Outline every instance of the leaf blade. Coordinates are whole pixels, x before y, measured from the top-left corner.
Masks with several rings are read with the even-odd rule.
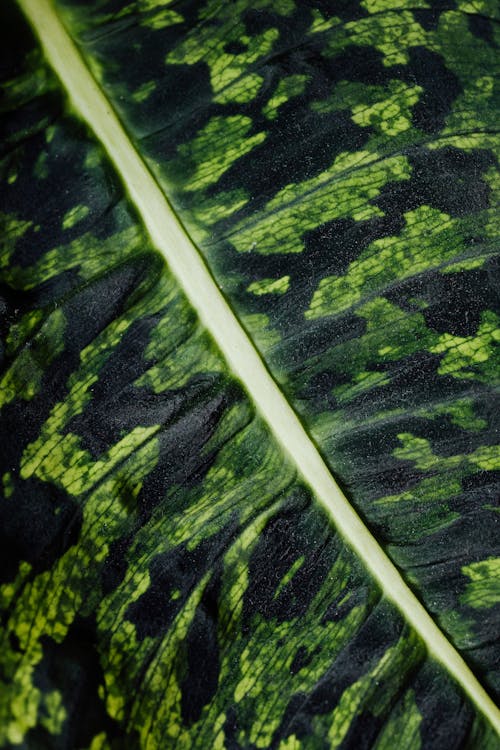
[[[162,34],[148,27],[149,7],[136,7],[142,29],[121,28],[104,4],[92,18],[80,15],[72,0],[59,0],[65,21],[89,63],[101,61],[98,77],[162,187],[172,201],[267,364],[362,516],[383,536],[387,551],[454,643],[464,644],[464,628],[470,632],[465,654],[496,693],[500,683],[492,644],[498,637],[494,606],[487,614],[464,604],[467,565],[497,555],[495,498],[499,488],[493,459],[481,470],[475,456],[497,441],[494,412],[498,397],[494,312],[497,308],[496,279],[497,101],[491,74],[498,67],[496,7],[488,1],[481,12],[473,6],[408,8],[406,3],[335,8],[289,3],[279,7],[263,0],[256,12],[243,2],[228,8],[209,1],[199,8],[177,8],[184,21]],[[433,459],[410,461],[399,435],[428,440]],[[256,282],[290,276],[286,294],[253,295]],[[134,104],[132,89],[146,74],[159,82],[149,100]],[[280,90],[282,70],[306,75],[298,89]],[[227,148],[227,139],[241,148],[257,133],[259,138],[245,154]],[[133,64],[124,56],[117,37],[133,44]],[[117,32],[113,40],[101,34],[107,27]],[[214,165],[226,166],[225,173],[212,174]],[[148,48],[147,66],[140,50]],[[268,118],[268,104],[277,116]],[[456,544],[465,550],[459,560]]]
[[[169,205],[123,130],[117,118],[110,112],[106,118],[106,101],[81,62],[77,53],[47,2],[44,6],[40,1],[20,0],[23,8],[43,42],[47,56],[73,98],[78,97],[74,104],[105,147],[130,192],[154,244],[161,251],[233,370],[246,386],[261,415],[265,417],[277,440],[292,458],[316,496],[328,510],[344,537],[364,562],[389,599],[398,607],[423,639],[431,653],[442,662],[500,731],[500,714],[463,660],[443,635],[345,498],[295,414],[275,384],[257,353],[208,273],[200,255],[183,230]]]
[[[113,451],[104,456],[104,461],[101,457],[96,461],[95,457],[90,461],[90,465],[94,467],[92,482],[97,482],[97,490],[99,490],[99,484],[104,492],[95,492],[94,503],[103,502],[105,497],[106,493],[110,494],[115,497],[117,501],[117,510],[122,502],[125,507],[134,508],[134,502],[135,492],[133,489],[135,485],[134,483],[140,480],[141,475],[144,471],[148,474],[151,464],[151,458],[154,462],[155,447],[158,432],[148,435],[140,434],[136,432],[137,424],[134,420],[128,427],[128,433],[126,440],[119,435],[114,435],[112,442],[114,445]],[[301,560],[304,549],[311,551],[320,538],[321,533],[305,533],[305,548],[303,542],[298,543],[298,549],[294,551],[291,560],[285,556],[284,560],[287,567],[283,568],[283,562],[280,555],[287,550],[279,546],[279,539],[284,536],[286,542],[287,535],[271,533],[271,531],[266,529],[266,539],[268,539],[268,544],[263,548],[267,551],[263,558],[269,557],[263,571],[263,575],[259,576],[253,581],[252,586],[248,587],[246,592],[247,600],[252,598],[259,589],[256,581],[260,581],[259,586],[269,586],[265,582],[270,576],[276,585],[275,592],[271,599],[280,601],[284,599],[284,604],[280,605],[282,611],[285,607],[285,622],[290,628],[292,623],[288,624],[290,621],[290,613],[286,612],[287,606],[290,607],[290,600],[288,591],[292,583],[292,591],[298,594],[300,590],[300,580],[300,572],[303,568],[304,564]],[[168,719],[172,720],[176,712],[168,703],[163,705],[160,716],[155,717],[155,702],[159,699],[159,695],[157,691],[148,687],[148,680],[145,686],[148,697],[144,704],[145,708],[140,708],[140,703],[138,702],[138,708],[134,709],[134,717],[131,721],[130,727],[135,726],[139,728],[144,724],[142,719],[145,718],[151,728],[150,734],[147,734],[147,727],[144,731],[144,743],[154,743],[154,738],[158,738],[159,743],[166,740],[164,734],[166,726],[168,727]],[[151,388],[161,394],[165,385],[170,384],[167,388],[172,389],[171,382],[178,382],[182,383],[186,373],[192,372],[193,362],[208,360],[213,361],[213,355],[202,356],[200,360],[199,355],[193,354],[193,356],[181,357],[177,366],[170,362],[168,355],[168,346],[167,348],[167,357],[168,369],[166,370],[158,363],[153,367],[156,367],[156,374],[151,376]],[[156,307],[164,303],[165,299],[170,299],[172,293],[168,293],[164,290],[159,294],[149,295],[148,300],[144,299],[135,310],[133,314],[134,326],[140,323],[139,331],[143,331],[138,335],[136,334],[123,345],[123,352],[133,361],[135,361],[134,350],[129,346],[133,340],[142,341],[141,346],[144,349],[144,342],[147,341],[146,329],[140,328],[146,325],[145,320],[147,320],[148,312],[154,313]],[[260,738],[259,742],[268,742],[269,735],[264,734],[268,729],[264,728],[264,732],[261,736],[262,722],[259,726],[260,714],[266,710],[267,701],[262,702],[262,696],[260,699],[252,694],[251,688],[248,692],[248,698],[244,705],[248,706],[253,704],[254,708],[248,711],[249,717],[246,721],[240,714],[240,720],[245,728],[244,730],[249,741],[251,737],[256,738]],[[82,456],[83,464],[78,471],[78,475],[77,484],[75,485],[70,466],[63,466],[61,471],[57,466],[57,462],[53,460],[45,468],[40,464],[40,469],[46,482],[63,482],[63,487],[79,494],[81,490],[81,478],[85,473],[83,470],[89,459]],[[343,711],[337,712],[336,717],[332,717],[327,713],[323,718],[323,722],[314,727],[313,736],[319,738],[326,735],[327,729],[324,722],[333,721],[335,726],[335,735],[338,739],[339,733],[346,732],[347,720],[351,733],[353,728],[357,732],[359,727],[359,732],[366,731],[366,727],[363,726],[362,721],[366,709],[362,709],[361,716],[356,708],[353,714],[349,714],[349,718],[346,720],[345,712],[342,719]],[[130,632],[126,630],[131,619],[130,612],[127,616],[122,616],[120,627],[120,638],[114,643],[117,647],[116,652],[109,648],[108,638],[113,639],[113,628],[107,627],[102,628],[101,637],[105,640],[101,641],[101,645],[104,649],[104,653],[111,654],[125,650],[129,665],[134,664],[134,651],[137,649],[135,643],[127,643],[127,636],[130,640]],[[117,405],[114,400],[109,401],[109,394],[106,394],[106,381],[112,376],[114,378],[113,371],[108,370],[105,378],[100,378],[96,381],[98,390],[92,398],[95,399],[96,406],[103,400],[105,407],[108,406],[107,410],[101,414],[101,423],[100,428],[104,427],[106,433],[109,429],[109,415],[114,413],[114,408],[109,408]],[[361,694],[361,703],[356,704],[360,706],[370,706],[372,700],[375,714],[380,711],[387,712],[388,708],[386,704],[387,698],[384,698],[384,693],[377,690],[374,698],[373,687],[370,679],[369,683],[370,689],[366,690],[366,683],[362,681],[357,685],[358,680],[354,679],[354,683]],[[398,662],[397,658],[401,648],[408,648],[408,640],[411,640],[412,636],[405,633],[400,645],[395,648],[390,645],[391,641],[385,646],[381,646],[381,651],[379,654],[379,659],[382,663],[378,671],[376,663],[372,665],[376,675],[384,674],[384,666],[387,662],[391,662],[390,654],[394,654],[396,661],[392,665],[391,669],[398,669]],[[95,366],[102,367],[99,363],[99,359],[95,360],[86,349],[82,360],[82,366],[87,366],[86,376],[82,370],[81,378],[72,376],[70,382],[76,388],[79,382],[86,383],[86,388],[94,386],[86,380],[87,375],[95,376]],[[89,247],[85,245],[79,249],[78,263],[83,263],[83,278],[87,280],[93,279],[93,275],[97,272],[98,276],[102,274],[98,262],[97,266],[93,257],[85,258],[85,249],[88,252]],[[392,610],[386,606],[379,611],[375,620],[379,623],[378,628],[387,629],[387,621],[394,622],[394,626],[391,632],[396,638],[396,646],[398,643],[398,637],[401,627],[397,618],[392,614]],[[350,646],[350,653],[344,656],[344,668],[354,664],[360,664],[359,658],[356,657],[360,643],[364,641],[369,643],[371,649],[373,646],[373,638],[377,631],[377,626],[374,631],[370,628],[364,631],[364,635],[360,642],[358,638],[358,645],[355,650],[354,646]],[[66,263],[70,264],[75,262],[72,252],[68,254],[66,249],[63,245],[58,251],[49,253],[51,264],[56,258],[59,265],[57,272],[63,278],[62,272]],[[110,336],[106,335],[105,340],[110,353],[119,344],[120,334],[122,322],[122,318],[118,318],[117,324],[113,326],[110,332]],[[73,420],[75,416],[79,419],[78,423],[73,423],[71,427],[71,432],[81,433],[85,434],[85,431],[92,427],[92,422],[89,426],[88,420],[93,410],[93,406],[92,409],[85,408],[85,420],[77,415],[73,415]],[[202,745],[212,738],[211,729],[214,725],[213,720],[206,720],[204,733],[201,737],[199,728],[195,727],[193,730],[197,738],[196,742],[201,741]],[[116,254],[110,258],[112,266],[114,262],[113,257],[119,257],[121,252],[123,252],[123,244],[124,240],[117,236],[106,247],[106,254],[111,251]],[[156,546],[155,535],[151,534],[152,527],[148,527],[142,536],[140,541],[137,542],[137,549],[149,543],[153,545],[153,555],[158,552]],[[160,345],[165,339],[166,332],[173,326],[168,324],[163,327],[162,333],[158,328],[158,334],[155,339],[156,345],[150,347],[150,353],[146,358],[146,362],[150,362],[150,358],[155,356],[156,347]],[[56,720],[57,712],[57,701],[51,709],[51,719],[46,721],[47,725],[51,728],[51,733],[57,734],[60,729],[60,719]],[[267,640],[271,639],[271,644],[270,651],[283,649],[278,640],[272,640],[273,636],[273,626],[268,623],[264,631],[267,635]],[[78,539],[78,544],[79,554],[88,554],[88,550],[92,550],[92,545],[96,542],[91,537],[86,543],[84,538]],[[43,265],[34,273],[31,281],[24,282],[30,284],[40,282],[41,278],[41,269],[43,269],[43,274],[49,273],[53,273],[53,267]],[[172,694],[176,694],[175,682],[182,676],[182,670],[177,670],[175,659],[170,656],[167,662],[176,674],[172,687]],[[166,524],[182,522],[180,518],[172,518],[170,509],[166,512],[164,506],[160,515],[160,519]],[[261,435],[260,439],[252,439],[249,444],[248,457],[255,450],[255,446],[262,444],[266,444],[267,439]],[[431,681],[432,688],[436,696],[436,690],[439,694],[439,686],[443,686],[442,680],[434,669],[434,677]],[[135,595],[139,595],[139,599],[145,604],[144,595],[149,591],[150,595],[156,588],[150,585],[146,591],[142,591],[139,587],[135,586]],[[111,689],[111,697],[119,699],[120,693],[125,694],[134,692],[134,683],[130,683],[130,689],[124,691],[122,681],[122,688],[116,693]],[[170,313],[176,319],[185,320],[190,314],[178,312],[177,302]],[[301,656],[299,648],[296,654],[298,661],[293,670],[299,669],[297,673],[302,680],[303,673],[300,664],[300,659],[304,659],[303,653]],[[74,449],[63,429],[61,440],[61,445],[65,439],[70,448],[68,456],[73,458],[75,454]],[[353,683],[352,679],[346,683],[346,696],[343,705],[351,703],[350,696],[357,691],[350,691],[348,685]],[[95,579],[95,575],[90,568],[85,574],[87,578],[86,586],[89,587],[89,572],[92,577],[91,579],[99,590],[99,581]],[[107,679],[117,674],[117,669],[110,663],[106,672]],[[80,587],[73,585],[73,579],[68,577],[66,581],[70,581],[69,590],[81,595]],[[426,679],[422,680],[416,692],[421,696],[422,690],[422,681],[425,686],[425,691],[429,690],[429,677]],[[302,515],[295,512],[292,515],[294,521],[293,525],[290,525],[291,533],[295,529],[296,523],[300,521]],[[150,563],[142,568],[142,575],[152,575],[153,570]],[[87,513],[89,521],[96,515],[91,503],[89,508],[87,505]],[[326,601],[331,603],[332,591],[330,584],[326,584],[327,588]],[[108,540],[113,537],[113,521],[111,517],[108,522],[112,525],[107,532]],[[109,698],[109,710],[113,712],[113,704],[115,712],[119,712],[119,707]],[[158,665],[152,672],[152,677],[161,673],[161,658]],[[331,663],[331,655],[327,654],[324,669],[329,670]],[[301,743],[297,736],[289,733],[288,737],[290,742]],[[22,605],[25,600],[22,596],[17,606],[22,621]],[[267,661],[264,659],[261,667],[263,678],[265,680],[265,671],[267,667]],[[53,153],[57,154],[57,148],[61,148],[63,141],[59,136],[57,144]],[[325,527],[325,523],[320,519],[315,522],[320,531],[322,526]],[[139,647],[140,652],[137,656],[137,663],[140,664],[144,654]],[[227,721],[224,727],[224,732],[230,732],[231,722]],[[263,684],[260,678],[258,682],[260,688],[259,693],[265,697],[265,692],[262,693]],[[109,613],[111,617],[117,612],[117,608],[109,607]],[[281,581],[276,580],[276,570],[283,574]],[[318,510],[313,510],[309,515],[318,519]],[[97,554],[95,562],[99,562],[99,555],[103,555],[104,551],[96,550]],[[189,528],[190,524],[188,518],[188,525],[185,529],[184,533],[192,533],[192,528]],[[201,515],[199,520],[205,529],[206,519]],[[148,260],[146,267],[151,270],[155,264]],[[104,351],[100,344],[95,349],[96,354]],[[309,631],[310,626],[307,620],[301,625]],[[78,193],[75,205],[81,205],[81,197]],[[24,243],[23,247],[25,254],[29,248],[29,243]],[[268,601],[268,597],[266,596],[260,599],[261,605]],[[311,570],[305,579],[310,586]],[[139,425],[143,424],[144,415],[139,415]],[[120,464],[116,462],[116,458],[120,460],[124,459],[123,466],[121,469]],[[340,665],[336,660],[335,665],[335,672],[338,672]],[[290,678],[287,678],[285,670],[285,684],[290,685]],[[238,553],[234,555],[236,561],[240,558],[241,548]],[[447,698],[452,696],[447,687],[445,690]],[[43,595],[39,599],[39,603],[44,608]],[[140,249],[140,241],[135,247],[135,254]],[[222,461],[220,469],[226,468],[226,461]],[[116,521],[119,521],[120,517],[123,513],[123,509],[117,515]],[[336,580],[342,580],[342,576],[336,575],[332,577]],[[58,349],[57,339],[57,335],[54,339],[55,349]],[[130,602],[130,596],[124,597],[123,602]],[[204,500],[204,490],[200,490],[201,494],[200,500]],[[227,695],[222,694],[222,700],[227,703]],[[137,560],[135,553],[130,559],[130,562]],[[194,598],[191,605],[193,609],[190,613],[193,614],[195,603]],[[177,741],[181,741],[184,735],[177,735]],[[222,430],[222,434],[227,435],[228,427]],[[178,627],[182,629],[182,623],[179,621],[174,630]],[[238,639],[239,644],[238,648],[243,648],[243,643]],[[175,492],[174,497],[179,497],[178,491],[174,487]],[[95,596],[87,606],[93,606],[92,602],[95,602]],[[217,481],[216,487],[222,488],[220,481]],[[195,352],[198,348],[198,343],[193,344]],[[138,625],[139,621],[136,617],[133,617],[134,622]],[[427,737],[426,730],[421,730],[424,737]],[[174,367],[174,372],[168,372],[169,367]],[[239,504],[241,508],[245,507],[241,499]],[[67,357],[67,352],[64,352],[63,363]],[[303,521],[306,530],[308,527],[308,522]],[[85,311],[85,304],[82,304],[80,309]],[[80,231],[76,226],[72,231],[76,232]],[[125,635],[125,641],[121,643],[120,639]],[[133,575],[129,582],[133,584],[134,580]],[[427,712],[426,714],[424,723],[428,721]],[[64,479],[66,471],[68,474],[68,479]],[[246,690],[242,687],[240,690],[245,694]],[[75,401],[75,405],[80,408],[78,401]],[[36,251],[36,247],[32,247],[31,252]],[[103,469],[107,472],[107,475],[101,473]],[[251,482],[255,482],[255,478],[251,476]],[[236,671],[236,677],[237,681],[236,688],[239,683]],[[96,432],[93,428],[92,433],[95,437]],[[153,451],[153,456],[148,455],[151,450]],[[254,460],[259,460],[259,456],[255,456]],[[144,502],[144,495],[139,494]],[[171,320],[167,314],[166,321]],[[144,362],[140,365],[144,370]],[[39,446],[43,451],[43,443]],[[146,319],[140,318],[146,314]],[[268,468],[273,472],[273,466]],[[127,482],[130,486],[130,491],[127,487]],[[252,498],[259,496],[251,494]],[[254,594],[248,597],[252,590]],[[332,645],[330,638],[327,642]],[[52,705],[49,701],[47,708]],[[124,377],[128,377],[127,370]],[[50,437],[50,433],[47,433],[46,437]],[[117,481],[113,480],[113,475],[115,476]],[[158,515],[154,520],[158,522]],[[167,713],[162,715],[162,711],[166,711]],[[156,423],[158,418],[152,420]],[[204,596],[200,591],[198,595]],[[332,683],[336,685],[335,678]],[[16,484],[17,478],[13,477]],[[189,496],[193,499],[192,492]],[[174,631],[171,636],[176,636]],[[289,666],[288,665],[285,659],[285,666]],[[68,315],[68,321],[72,317]],[[61,362],[61,356],[57,362]],[[255,560],[255,554],[251,559]],[[294,555],[297,555],[293,563]],[[370,583],[370,591],[373,587]],[[59,590],[63,590],[62,584]],[[151,597],[147,600],[151,603]],[[320,642],[324,639],[320,636]],[[363,677],[359,673],[357,677]],[[394,685],[392,685],[392,691],[394,691]],[[467,715],[469,715],[469,709],[467,709]],[[479,722],[479,729],[476,731],[481,731]],[[389,671],[388,675],[394,674]],[[342,621],[344,618],[344,614],[342,614]],[[278,631],[276,637],[280,636]],[[63,625],[64,624],[60,622],[59,626]],[[120,678],[123,680],[123,673]],[[65,217],[67,212],[63,212]],[[139,299],[141,299],[141,294],[139,294]],[[163,461],[165,461],[165,456],[163,456]],[[325,532],[329,536],[330,532]],[[43,252],[47,249],[46,245]],[[267,617],[263,622],[266,623]],[[241,661],[244,665],[245,660]],[[153,307],[147,307],[153,304]],[[132,452],[126,452],[132,449]],[[17,501],[18,495],[15,495]],[[114,595],[115,601],[118,601]],[[182,598],[183,602],[187,600]],[[265,606],[274,606],[271,604]],[[299,621],[298,626],[302,624]],[[419,648],[417,648],[417,653],[419,652]],[[112,684],[107,687],[113,687]],[[63,224],[64,219],[61,217]],[[22,280],[20,285],[23,286]],[[169,633],[165,634],[170,637]],[[433,715],[431,710],[430,716]],[[60,191],[57,195],[61,195]],[[209,351],[205,349],[201,351]],[[108,482],[116,482],[113,484]],[[72,554],[76,554],[74,550]],[[131,569],[130,573],[134,573]],[[41,578],[41,582],[45,579]],[[178,601],[174,597],[174,601]],[[67,642],[63,639],[63,643]],[[334,689],[338,690],[338,686]],[[151,726],[148,722],[152,722]],[[24,482],[28,480],[23,479]],[[43,442],[47,445],[46,441]],[[137,294],[135,298],[137,300]]]

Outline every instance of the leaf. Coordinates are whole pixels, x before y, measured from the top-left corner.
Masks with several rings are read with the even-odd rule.
[[[2,5],[4,114],[2,296],[4,301],[2,407],[2,616],[0,720],[2,746],[89,748],[147,748],[498,747],[498,713],[480,683],[494,692],[495,607],[494,466],[493,360],[497,331],[494,313],[494,114],[489,76],[496,66],[486,5],[477,18],[470,3],[451,11],[340,4],[334,15],[305,3],[156,3],[63,5],[62,16],[94,75],[130,133],[130,142],[44,1],[23,1],[62,83],[58,81],[12,4]],[[169,195],[231,305],[229,309],[161,192]],[[340,492],[310,437],[365,519],[365,527]],[[249,331],[275,379],[274,383],[238,321]],[[377,543],[374,534],[402,571],[405,583]],[[166,253],[172,274],[152,245]],[[146,159],[162,190],[143,166]]]

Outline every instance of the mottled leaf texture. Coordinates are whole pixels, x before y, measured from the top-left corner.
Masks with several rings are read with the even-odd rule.
[[[236,377],[216,342],[209,309],[203,322],[152,241],[120,164],[112,164],[89,119],[85,122],[14,0],[0,3],[1,124],[0,317],[0,748],[65,750],[371,750],[498,750],[494,701],[500,695],[499,636],[500,594],[498,396],[498,196],[498,97],[495,92],[500,42],[497,3],[489,0],[222,0],[57,0],[53,8],[124,127],[132,149],[145,162],[199,250],[229,304],[318,450],[373,537],[378,541],[466,666],[461,678],[362,554],[363,545],[338,533],[335,515],[303,480],[302,454],[286,452],[276,437],[272,418],[248,395],[254,372]],[[491,696],[478,701],[474,684]]]

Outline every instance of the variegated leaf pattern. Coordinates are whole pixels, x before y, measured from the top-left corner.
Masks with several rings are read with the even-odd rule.
[[[329,748],[497,748],[498,736],[363,568],[276,442],[151,243],[103,149],[73,111],[14,3],[0,6],[2,46],[2,247],[0,259],[1,349],[0,421],[1,427],[0,747],[104,749],[118,748],[276,748],[282,750]],[[328,175],[304,153],[286,152],[311,170],[307,177],[280,184],[281,154],[258,153],[270,136],[256,128],[253,108],[264,84],[274,93],[262,99],[263,118],[281,128],[286,111],[292,128],[309,132],[289,104],[301,101],[314,119],[324,106],[332,123],[348,121],[339,101],[354,112],[361,89],[307,99],[314,69],[305,74],[298,63],[312,26],[336,61],[348,35],[357,34],[391,61],[397,41],[369,23],[351,32],[351,6],[339,4],[335,22],[325,4],[259,3],[224,4],[144,2],[87,4],[67,10],[66,24],[88,48],[89,62],[157,170],[239,314],[374,531],[440,617],[456,643],[492,684],[494,608],[496,600],[493,521],[485,521],[494,497],[487,497],[492,409],[490,355],[473,359],[462,392],[440,391],[428,372],[418,380],[428,411],[420,415],[409,373],[378,368],[388,383],[375,385],[370,358],[389,315],[395,342],[406,358],[425,323],[402,307],[401,288],[420,298],[415,274],[396,269],[394,298],[362,286],[356,302],[353,279],[365,278],[363,267],[348,278],[349,314],[319,314],[313,299],[339,300],[321,281],[332,276],[320,254],[293,246],[293,225],[302,238],[322,226],[326,256],[340,220],[348,232],[372,232],[391,210],[371,203],[378,195],[405,204],[393,185],[412,181],[415,168],[401,145],[376,160],[367,152],[359,172],[348,144]],[[370,252],[386,253],[416,236],[423,253],[437,232],[433,214],[420,212]],[[399,392],[401,416],[422,427],[403,430],[399,454],[384,447],[396,418],[365,396],[384,384]],[[415,547],[418,560],[438,547],[449,582],[456,571],[465,579],[461,588],[452,583],[450,611],[443,609],[434,565],[398,559]],[[484,237],[452,273],[477,285],[493,247]],[[256,170],[275,172],[273,191],[250,188],[227,174],[246,157]],[[344,396],[324,396],[336,362],[350,363]],[[429,306],[455,309],[443,291],[441,263],[427,290]],[[447,527],[442,521],[448,484],[466,482]],[[433,363],[454,362],[459,370],[471,341],[434,354]],[[310,307],[286,297],[307,281],[304,263],[312,265]],[[284,38],[288,52],[268,83],[260,59],[274,59]],[[126,49],[129,74],[144,75],[130,55],[147,60],[152,74],[139,83],[123,76]],[[289,244],[285,254],[259,253],[274,231]],[[380,84],[361,82],[374,113],[380,112]],[[349,218],[329,217],[327,205],[342,204],[342,190],[351,207]],[[311,151],[319,157],[329,138],[311,126]],[[436,446],[444,423],[454,450],[443,458]],[[494,213],[466,202],[483,229]],[[375,479],[389,489],[362,504]],[[397,135],[380,127],[380,149],[388,148]],[[405,92],[401,118],[414,107],[415,92]],[[237,243],[253,232],[255,246],[245,254]],[[384,18],[374,3],[356,15]],[[152,121],[153,108],[159,118],[176,112],[176,124]],[[457,224],[441,229],[453,247]],[[394,83],[385,97],[400,100],[402,89]],[[492,145],[482,146],[489,176]],[[172,155],[158,157],[169,135]],[[367,440],[382,453],[368,453],[359,440]],[[155,75],[153,58],[158,52],[163,74]],[[404,322],[394,333],[396,306]],[[403,370],[405,361],[380,357]],[[177,106],[170,94],[185,89]],[[164,95],[165,108],[149,100]],[[469,524],[467,536],[455,519]],[[434,166],[436,180],[447,170]],[[399,532],[409,543],[393,542]],[[368,134],[378,136],[370,118]]]
[[[71,0],[57,0],[69,29],[187,228],[205,254],[214,275],[350,498],[442,627],[480,672],[497,698],[500,693],[498,646],[500,611],[498,521],[500,452],[498,434],[499,330],[498,219],[499,18],[497,2],[374,0],[221,2],[94,2],[94,14]]]

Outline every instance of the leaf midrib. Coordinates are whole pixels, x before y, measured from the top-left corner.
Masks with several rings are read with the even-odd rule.
[[[132,143],[113,108],[87,67],[49,0],[17,0],[39,39],[47,59],[60,81],[75,110],[92,131],[112,162],[141,218],[154,246],[160,251],[202,322],[214,339],[232,371],[244,385],[260,414],[281,446],[328,513],[336,527],[378,583],[385,595],[417,632],[434,658],[445,667],[500,735],[500,712],[477,678],[405,582],[399,572],[339,488],[310,436],[273,378],[249,337],[223,296],[200,253],[192,242],[145,162]]]

